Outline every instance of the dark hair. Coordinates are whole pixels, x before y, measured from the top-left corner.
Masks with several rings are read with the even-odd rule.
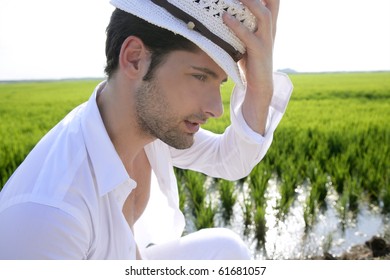
[[[118,68],[120,50],[124,41],[130,36],[135,36],[141,39],[145,45],[152,53],[151,62],[148,72],[144,77],[144,80],[150,80],[153,76],[156,67],[163,61],[167,54],[175,50],[186,50],[194,52],[198,49],[196,45],[187,39],[170,31],[151,24],[142,19],[116,8],[113,13],[109,24],[106,30],[107,35],[106,46],[106,50],[107,64],[105,68],[105,72],[110,80],[111,78]]]

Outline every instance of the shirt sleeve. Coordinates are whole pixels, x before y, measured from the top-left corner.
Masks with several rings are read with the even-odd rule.
[[[9,207],[0,213],[0,259],[7,260],[51,260],[69,260],[86,259],[89,247],[89,243],[84,225],[71,215],[57,208],[32,202],[26,202]]]
[[[236,180],[246,176],[250,173],[254,166],[260,162],[268,150],[272,142],[274,132],[284,114],[292,92],[293,86],[288,76],[282,73],[274,73],[274,91],[269,110],[266,127],[266,131],[264,137],[252,130],[245,121],[241,110],[243,101],[245,96],[245,92],[236,88],[233,91],[231,101],[231,125],[220,135],[201,129],[195,136],[194,144],[191,148],[183,150],[171,149],[173,165],[185,169],[190,169],[201,172],[213,177],[218,177],[230,180]]]

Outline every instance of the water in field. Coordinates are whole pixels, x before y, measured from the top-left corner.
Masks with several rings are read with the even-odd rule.
[[[296,199],[287,215],[282,219],[277,219],[278,213],[277,207],[277,202],[280,197],[277,185],[275,180],[271,180],[267,191],[266,224],[267,229],[264,246],[260,249],[257,248],[257,243],[252,234],[245,236],[243,229],[243,218],[240,195],[235,207],[235,214],[230,228],[241,234],[244,239],[250,246],[254,259],[299,259],[308,258],[312,256],[321,256],[326,252],[330,253],[335,256],[339,256],[353,245],[362,244],[375,235],[384,235],[384,233],[390,231],[389,221],[389,217],[384,217],[377,208],[362,204],[358,213],[353,216],[352,212],[344,220],[340,218],[340,212],[337,208],[338,195],[331,188],[326,199],[326,210],[320,211],[316,218],[316,222],[309,230],[305,231],[304,210],[304,206],[308,193],[308,186],[299,186],[296,190]],[[241,188],[245,192],[245,183]]]
[[[253,259],[304,259],[317,256],[322,256],[326,252],[338,257],[353,246],[362,244],[376,235],[383,236],[390,233],[390,217],[382,215],[379,208],[362,203],[358,212],[354,214],[349,211],[343,219],[339,207],[337,193],[329,185],[325,209],[319,210],[314,223],[308,230],[305,226],[304,215],[304,209],[310,186],[306,185],[298,186],[296,190],[296,198],[285,218],[278,219],[278,212],[277,205],[280,195],[276,180],[271,178],[266,194],[267,201],[265,218],[267,228],[264,247],[258,248],[258,243],[255,237],[255,229],[253,225],[245,234],[244,229],[244,218],[243,208],[244,194],[248,194],[248,187],[246,183],[237,185],[237,201],[234,207],[234,214],[230,224],[226,225],[218,212],[215,217],[215,226],[227,227],[233,230],[241,236],[250,247]],[[206,186],[210,191],[210,199],[215,206],[220,203],[218,196],[212,186],[214,182],[209,178],[206,182]],[[186,228],[190,232],[195,230],[190,218]]]

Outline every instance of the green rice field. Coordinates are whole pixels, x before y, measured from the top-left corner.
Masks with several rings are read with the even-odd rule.
[[[264,159],[248,177],[236,182],[213,179],[191,171],[176,169],[179,184],[180,206],[188,219],[187,232],[206,227],[225,226],[238,231],[253,248],[254,255],[258,258],[279,258],[304,257],[310,253],[290,255],[277,254],[275,250],[269,247],[269,240],[280,236],[291,227],[291,219],[298,219],[302,225],[300,239],[306,238],[316,231],[322,220],[330,213],[338,219],[335,228],[345,233],[364,211],[378,213],[382,225],[389,222],[390,209],[390,72],[365,73],[290,74],[294,87],[294,91],[286,113],[275,133],[273,144]],[[41,137],[73,108],[88,99],[99,80],[79,80],[73,81],[25,82],[0,83],[0,189]],[[222,89],[225,111],[223,118],[209,121],[205,128],[221,133],[229,123],[229,94],[233,85],[228,82]],[[339,237],[332,232],[321,233],[321,252],[336,250],[335,239]],[[280,233],[272,233],[275,228],[280,228]],[[382,231],[374,234],[386,234]]]

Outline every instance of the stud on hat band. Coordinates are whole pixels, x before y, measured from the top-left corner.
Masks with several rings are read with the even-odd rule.
[[[228,53],[232,58],[236,62],[240,60],[243,56],[243,54],[237,50],[232,46],[228,43],[212,32],[203,24],[195,18],[185,12],[174,5],[170,3],[166,0],[150,0],[155,4],[165,9],[171,14],[175,17],[185,22],[189,28],[198,32],[211,41],[220,47]]]

